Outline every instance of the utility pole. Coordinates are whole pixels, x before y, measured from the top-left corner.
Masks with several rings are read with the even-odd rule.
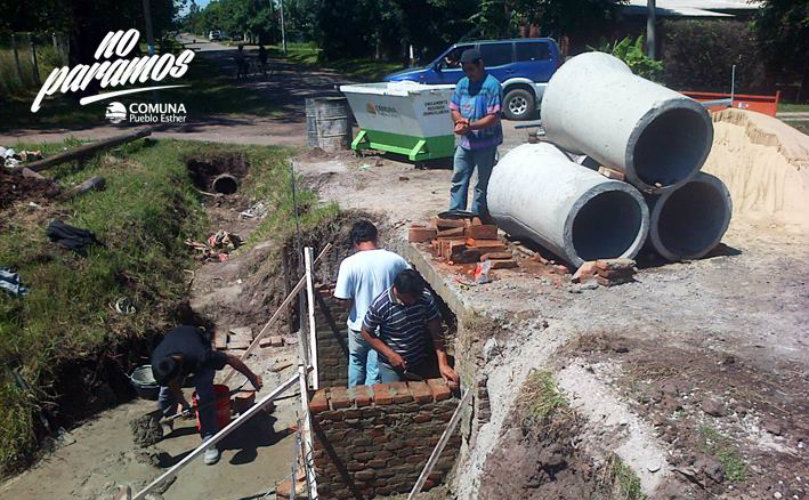
[[[647,0],[648,15],[647,16],[647,56],[655,60],[656,56],[656,0]]]
[[[284,13],[283,0],[279,0],[280,8],[281,27],[282,45],[282,51],[284,55],[287,55],[287,46],[285,36],[285,30]]]

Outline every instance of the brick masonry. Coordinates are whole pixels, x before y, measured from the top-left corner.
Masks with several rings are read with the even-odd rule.
[[[319,387],[325,387],[336,386],[347,387],[348,361],[347,338],[347,323],[348,311],[335,299],[331,295],[331,291],[327,289],[321,289],[322,302],[317,299],[318,305],[315,311],[319,381]]]
[[[318,492],[323,499],[371,498],[375,496],[410,492],[458,404],[458,399],[453,396],[442,379],[423,382],[402,382],[353,388],[335,387],[317,390],[310,402],[315,434],[315,464],[318,477]],[[456,429],[424,486],[425,491],[442,482],[453,466],[460,451],[461,438]]]

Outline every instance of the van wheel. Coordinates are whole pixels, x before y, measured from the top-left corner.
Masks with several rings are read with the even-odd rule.
[[[504,110],[505,117],[510,120],[525,120],[530,118],[533,114],[535,110],[535,102],[533,93],[528,90],[520,88],[516,88],[508,92],[505,97]]]

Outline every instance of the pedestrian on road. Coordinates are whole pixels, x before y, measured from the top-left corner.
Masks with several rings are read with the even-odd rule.
[[[499,81],[487,72],[479,51],[475,49],[470,49],[463,52],[460,59],[463,72],[466,76],[458,82],[450,104],[450,108],[455,132],[459,137],[459,143],[455,152],[449,210],[467,210],[467,201],[469,184],[475,167],[477,167],[477,181],[470,211],[481,218],[487,218],[486,199],[488,183],[495,162],[497,147],[503,140],[500,118],[502,106],[502,89]]]
[[[236,78],[238,79],[245,75],[246,78],[248,71],[248,64],[246,56],[242,44],[239,44],[237,50],[236,54],[234,57],[237,67],[237,73]]]
[[[267,75],[267,68],[268,54],[266,48],[260,43],[258,50],[258,58],[260,66],[260,70],[265,78]]]
[[[363,220],[354,224],[351,231],[351,238],[357,253],[341,261],[334,296],[346,302],[351,301],[351,308],[348,319],[348,345],[349,351],[348,386],[369,385],[379,382],[376,351],[371,348],[364,339],[361,331],[364,317],[371,302],[381,293],[391,286],[398,273],[409,267],[406,261],[395,253],[378,247],[378,230],[371,222]]]
[[[193,374],[199,410],[200,432],[203,442],[209,440],[218,430],[215,404],[204,404],[214,401],[215,397],[213,384],[215,372],[229,365],[247,377],[256,390],[260,390],[262,386],[262,378],[254,373],[237,357],[212,350],[210,341],[200,329],[192,326],[181,325],[171,330],[153,351],[151,359],[153,375],[160,387],[158,406],[165,417],[170,417],[178,411],[190,411],[191,407],[182,392],[181,388],[186,377]],[[219,450],[214,446],[210,446],[204,452],[204,461],[206,465],[215,464],[219,459]]]

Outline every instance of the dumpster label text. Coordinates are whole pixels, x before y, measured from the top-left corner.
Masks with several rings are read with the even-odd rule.
[[[445,114],[449,113],[449,111],[446,100],[441,100],[439,101],[431,101],[425,103],[425,111],[423,112],[423,116],[427,116]]]
[[[382,105],[376,105],[372,103],[368,103],[366,106],[366,111],[370,114],[393,117],[394,116],[398,116],[399,114],[398,110],[394,107]]]

